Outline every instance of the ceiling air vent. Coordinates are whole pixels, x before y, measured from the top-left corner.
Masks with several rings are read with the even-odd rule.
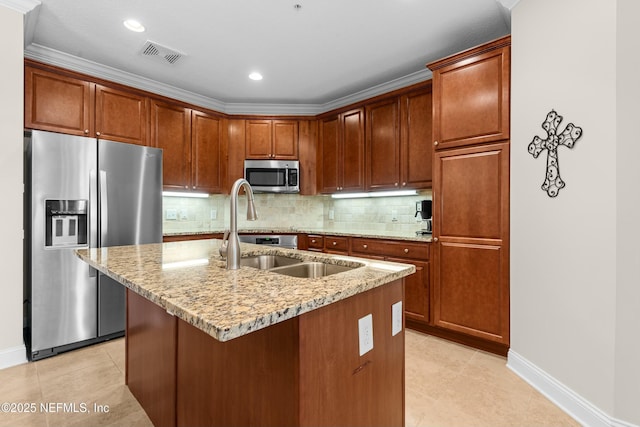
[[[184,54],[170,48],[161,45],[152,41],[147,40],[147,41],[142,48],[140,53],[144,56],[155,58],[164,62],[167,62],[171,64],[175,64],[178,60],[184,56]]]

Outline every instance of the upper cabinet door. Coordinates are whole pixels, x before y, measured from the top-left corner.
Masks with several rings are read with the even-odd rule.
[[[175,105],[163,103],[155,100],[151,100],[151,146],[163,149],[163,187],[167,189],[186,190],[191,189],[191,163],[190,110],[186,108]]]
[[[148,145],[147,131],[148,117],[148,99],[143,96],[102,86],[96,84],[95,101],[95,129],[96,135],[103,139],[140,145]]]
[[[86,81],[60,75],[34,68],[25,65],[25,128],[51,131],[75,135],[88,136],[93,134],[93,84]]]
[[[340,190],[347,191],[363,191],[365,187],[364,176],[365,165],[364,160],[364,147],[365,143],[364,134],[364,108],[359,108],[340,115],[342,131],[342,150],[343,154],[341,157],[342,164],[340,169],[342,170],[342,183]]]
[[[223,127],[226,121],[218,117],[197,111],[192,111],[191,129],[192,137],[192,189],[209,193],[218,193],[222,191],[223,184],[226,168],[222,160],[222,143]]]
[[[509,139],[510,71],[510,38],[506,37],[496,41],[428,65],[433,72],[433,103],[434,143],[437,149],[485,143]]]
[[[401,187],[400,174],[400,134],[399,130],[400,120],[400,106],[398,97],[366,106],[366,186],[366,190],[397,189]]]
[[[320,192],[325,193],[332,193],[337,191],[341,183],[341,178],[338,173],[339,167],[339,156],[341,155],[339,147],[340,136],[339,133],[339,117],[335,116],[321,121],[319,128],[319,156],[320,166],[318,167]]]
[[[247,158],[254,159],[268,159],[272,158],[272,125],[271,120],[246,120],[246,152]]]
[[[298,159],[298,136],[299,130],[297,121],[285,120],[274,120],[272,124],[273,128],[272,149],[274,158],[285,159]]]
[[[403,188],[431,188],[432,184],[432,107],[432,98],[431,87],[427,89],[411,93],[401,97],[401,171],[402,175],[401,179]]]

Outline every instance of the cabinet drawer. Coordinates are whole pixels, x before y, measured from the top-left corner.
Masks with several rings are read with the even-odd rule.
[[[308,246],[310,250],[314,249],[319,250],[323,250],[324,248],[324,237],[320,235],[308,235]]]
[[[416,243],[397,241],[380,240],[376,239],[352,238],[352,253],[355,255],[359,254],[366,255],[381,255],[393,257],[404,258],[419,260],[429,260],[429,245],[426,243]]]
[[[349,248],[348,241],[348,237],[325,236],[324,241],[324,249],[328,251],[335,251],[348,252]]]

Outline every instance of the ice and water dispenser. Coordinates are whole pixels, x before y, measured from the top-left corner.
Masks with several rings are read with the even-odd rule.
[[[45,200],[46,219],[45,240],[45,246],[49,248],[63,247],[82,246],[87,245],[88,217],[88,200]]]

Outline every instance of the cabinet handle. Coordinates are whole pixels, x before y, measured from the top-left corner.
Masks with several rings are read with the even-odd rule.
[[[403,182],[402,185],[403,187],[406,186],[406,182]]]
[[[439,239],[437,237],[433,237],[432,240],[432,242],[437,243]]]
[[[316,240],[314,239],[310,242],[312,243],[316,243]]]
[[[101,132],[96,132],[96,135],[99,137],[101,134]]]
[[[393,184],[397,187],[398,185],[397,181],[396,183]]]
[[[367,249],[368,247],[367,243],[366,245],[365,243],[363,246],[364,249]]]
[[[84,132],[85,134],[89,134],[89,129],[85,129]]]
[[[338,242],[334,241],[333,240],[332,245],[336,246],[334,245],[337,245],[337,243]]]
[[[434,141],[434,146],[438,146],[439,142],[438,144],[438,141]]]
[[[404,253],[409,253],[409,249],[407,248],[405,248],[404,251]]]

